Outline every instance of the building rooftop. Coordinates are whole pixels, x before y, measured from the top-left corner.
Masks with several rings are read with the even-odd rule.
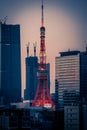
[[[81,52],[77,50],[73,51],[69,51],[71,50],[64,52],[60,52],[60,55],[63,56],[73,55],[77,55]]]
[[[60,56],[65,56],[76,55],[80,54],[85,55],[87,55],[87,46],[86,49],[84,52],[78,51],[80,50],[75,50],[71,51],[69,48],[69,50],[64,52],[60,52]]]

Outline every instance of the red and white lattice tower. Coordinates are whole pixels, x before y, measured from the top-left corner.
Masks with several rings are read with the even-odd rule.
[[[45,31],[44,22],[43,7],[43,0],[42,1],[42,7],[41,5],[42,13],[41,25],[40,32],[40,54],[39,59],[40,57],[40,61],[39,65],[40,64],[38,68],[38,84],[36,94],[34,100],[32,104],[32,106],[36,106],[47,107],[54,109],[55,107],[55,106],[51,98],[49,89],[48,88],[48,78],[47,74],[46,61],[46,55],[45,40]]]

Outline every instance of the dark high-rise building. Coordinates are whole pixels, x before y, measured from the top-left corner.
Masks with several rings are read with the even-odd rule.
[[[60,56],[55,58],[55,73],[56,83],[55,85],[56,95],[58,95],[58,104],[61,109],[64,105],[68,104],[73,103],[77,104],[79,100],[81,100],[86,99],[87,101],[87,50],[86,52],[74,51],[70,51],[66,52],[60,52]]]
[[[24,92],[24,99],[27,100],[33,100],[36,92],[37,83],[38,81],[37,80],[37,76],[38,62],[38,58],[36,57],[30,56],[26,58],[26,88]]]
[[[6,104],[13,102],[17,102],[21,101],[21,55],[20,38],[20,26],[18,25],[9,25],[1,23],[0,24],[0,102],[4,102]]]
[[[87,49],[86,47],[86,52],[80,53],[80,85],[81,99],[84,99],[82,100],[86,99],[87,101]]]

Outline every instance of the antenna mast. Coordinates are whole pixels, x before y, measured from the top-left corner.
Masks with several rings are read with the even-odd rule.
[[[34,58],[36,55],[36,50],[37,42],[35,42],[34,44],[33,42],[34,50]]]
[[[26,44],[27,53],[27,57],[29,57],[29,47],[30,43],[28,42],[27,46]]]

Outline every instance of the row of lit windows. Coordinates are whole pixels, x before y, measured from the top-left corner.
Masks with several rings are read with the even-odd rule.
[[[76,75],[80,72],[78,70],[74,71],[76,70],[61,70],[55,73],[58,73],[56,74],[63,75]]]
[[[55,67],[56,69],[54,70],[60,69],[58,70],[65,69],[79,69],[79,65],[73,65],[75,66],[69,65],[62,65],[64,66],[59,65]]]
[[[73,73],[74,74],[80,73],[80,70],[78,69],[70,69],[66,68],[68,69],[63,69],[59,70],[59,69],[56,71],[54,72],[57,74],[61,74],[59,73],[63,74],[64,73],[69,74]]]
[[[57,66],[55,70],[55,72],[61,71],[59,72],[64,71],[79,71],[80,70],[79,66],[72,67],[70,66],[59,67]]]
[[[72,68],[79,68],[79,64],[77,65],[78,64],[71,65],[73,64],[65,64],[63,65],[56,65],[55,68],[61,68],[59,69],[65,68],[69,68],[67,67]]]
[[[69,81],[74,81],[72,82],[79,80],[80,80],[79,74],[78,76],[62,76],[57,78],[59,82],[60,81],[63,81],[61,82],[66,81],[66,82]]]
[[[67,79],[67,78],[71,77],[69,78],[76,78],[74,77],[78,78],[77,77],[79,78],[79,73],[75,73],[71,72],[72,73],[67,73],[63,72],[65,73],[58,73],[57,72],[56,77],[61,78],[63,77]]]
[[[79,73],[74,74],[76,73],[57,73],[56,76],[57,79],[62,78],[66,78],[64,79],[71,78],[73,79],[74,78],[79,78]]]
[[[80,82],[80,80],[78,79],[76,80],[71,80],[73,81],[69,80],[60,80],[58,81],[58,85],[60,85],[63,84],[61,85],[65,84],[69,84],[70,83],[75,84],[79,84]]]
[[[59,81],[60,78],[62,80],[67,79],[65,80],[71,79],[71,80],[75,79],[79,79],[80,78],[79,74],[58,74],[60,75],[56,75],[56,77]]]
[[[62,86],[79,86],[79,82],[59,82],[59,87]]]
[[[79,64],[79,62],[73,62],[75,61],[71,62],[62,62],[64,63],[59,62],[54,65],[59,66],[68,66],[66,65],[73,66],[78,66]]]
[[[79,86],[79,82],[74,83],[70,82],[65,83],[67,82],[59,82],[59,87],[66,87],[64,86],[68,87],[72,86],[71,87]]]
[[[67,68],[68,66],[73,68],[78,67],[79,67],[79,64],[74,64],[70,63],[72,64],[56,64],[55,68]]]
[[[64,86],[62,85],[58,87],[58,91],[73,91],[71,92],[75,91],[79,92],[77,91],[81,88],[80,87],[79,85],[73,86],[66,86],[68,85]]]
[[[64,59],[60,57],[61,58],[59,58],[54,61],[63,62],[70,61],[68,62],[73,61],[79,61],[80,58],[78,57],[71,58],[71,59],[64,57]]]
[[[78,70],[59,70],[54,73],[57,75],[76,75],[80,73],[80,71]]]
[[[59,87],[58,90],[59,93],[65,91],[71,91],[75,90],[75,91],[79,92],[79,88],[80,90],[79,86],[61,86],[63,87]]]
[[[61,62],[62,60],[63,62],[70,61],[68,62],[72,61],[76,61],[80,59],[79,57],[74,57],[69,59],[69,57],[63,57],[65,58],[60,57],[56,59],[55,62],[57,61]]]
[[[62,71],[67,72],[71,72],[71,71],[75,72],[79,72],[80,71],[79,68],[76,68],[69,67],[65,68],[60,68],[62,69],[58,68],[54,71],[57,73],[60,72],[64,72]]]
[[[71,74],[76,75],[81,72],[78,70],[80,69],[75,70],[77,69],[62,69],[60,70],[59,70],[54,73],[59,74],[64,75],[62,74],[66,75],[64,74],[69,75],[73,75]]]
[[[79,87],[77,88],[73,87],[75,88],[67,88],[69,89],[65,88],[59,88],[57,92],[58,92],[58,96],[60,95],[64,95],[62,96],[66,97],[64,96],[69,97],[71,96],[75,97],[79,96],[79,91],[80,93]],[[68,92],[67,93],[67,91],[68,91]]]
[[[57,66],[62,66],[60,67],[67,66],[65,67],[69,66],[74,67],[75,66],[79,66],[79,62],[76,62],[72,61],[74,62],[62,62],[64,63],[59,62],[54,65]]]
[[[76,82],[74,81],[80,81],[79,75],[78,77],[73,77],[75,78],[71,77],[68,78],[67,76],[66,78],[64,77],[58,78],[60,77],[55,77],[59,80],[58,81],[64,82],[63,81],[67,82],[68,81]]]
[[[79,81],[79,79],[74,79],[76,80],[70,79],[60,79],[58,80],[60,84],[62,82],[63,83],[67,83],[71,82],[74,83],[78,83]]]
[[[64,90],[58,90],[58,97],[60,94],[62,97],[65,93],[67,97],[67,94],[64,92]],[[69,89],[69,91],[72,91],[73,90],[72,88],[68,88]],[[78,92],[79,93],[79,88],[76,89],[75,87],[75,90],[77,90]],[[75,96],[75,94],[72,95]],[[68,96],[70,96],[69,94]],[[77,94],[76,94],[77,95]],[[79,95],[79,94],[78,95]]]
[[[79,72],[78,71],[74,72],[76,71],[67,71],[69,72],[66,71],[62,72],[64,71],[60,72],[59,72],[55,75],[58,75],[60,77],[64,76],[62,77],[67,76],[78,76],[79,74]]]
[[[66,67],[56,67],[56,72],[59,71],[63,71],[66,70],[64,71],[73,70],[79,70],[79,66],[73,67],[68,66]]]
[[[80,69],[79,66],[72,66],[74,67],[70,66],[65,66],[67,65],[64,66],[60,67],[62,66],[57,66],[55,70],[57,71],[61,70],[59,71],[64,70],[79,70]]]

